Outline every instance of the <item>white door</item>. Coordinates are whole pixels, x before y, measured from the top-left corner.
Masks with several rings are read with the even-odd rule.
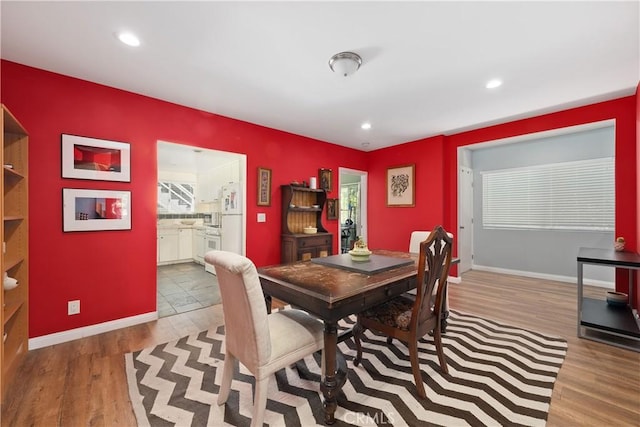
[[[458,274],[460,274],[471,269],[473,261],[473,170],[463,166],[459,166],[458,189],[458,210],[459,214],[458,223],[459,228],[458,233],[458,255],[460,259]]]

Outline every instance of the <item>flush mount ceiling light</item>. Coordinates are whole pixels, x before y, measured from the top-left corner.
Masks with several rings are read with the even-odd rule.
[[[136,37],[133,33],[127,32],[121,32],[116,34],[117,38],[123,43],[129,46],[136,47],[140,45],[140,41],[137,36]]]
[[[342,76],[347,77],[357,71],[362,63],[361,57],[355,53],[351,52],[341,52],[331,57],[329,61],[329,65],[332,71]]]
[[[371,128],[371,124],[369,122],[365,122],[361,125],[361,129],[366,130],[372,129]]]
[[[502,81],[499,79],[493,79],[487,82],[485,87],[488,89],[493,89],[498,87],[502,85]]]

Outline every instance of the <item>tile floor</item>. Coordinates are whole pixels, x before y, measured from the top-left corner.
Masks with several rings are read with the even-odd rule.
[[[202,265],[195,263],[182,263],[157,267],[158,311],[158,317],[164,317],[205,307],[220,303],[221,299],[216,276],[205,271]]]

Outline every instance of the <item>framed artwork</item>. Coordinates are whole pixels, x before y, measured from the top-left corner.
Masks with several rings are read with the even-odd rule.
[[[319,169],[318,173],[319,181],[320,183],[319,188],[324,189],[329,193],[332,189],[332,170],[330,169]]]
[[[271,169],[266,168],[258,167],[257,205],[262,206],[271,206]]]
[[[130,144],[125,143],[66,134],[62,134],[62,177],[67,178],[112,181],[130,182]]]
[[[84,231],[131,230],[131,195],[130,191],[79,189],[63,188],[63,232]]]
[[[326,216],[327,220],[337,220],[338,218],[338,199],[327,199],[327,207]]]
[[[411,207],[415,206],[415,167],[414,163],[409,165],[398,166],[387,169],[387,206],[392,207]]]

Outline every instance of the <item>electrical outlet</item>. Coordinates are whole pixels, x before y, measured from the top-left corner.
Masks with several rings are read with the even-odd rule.
[[[79,314],[80,312],[80,301],[78,300],[74,300],[72,301],[68,301],[68,315],[72,315]]]

